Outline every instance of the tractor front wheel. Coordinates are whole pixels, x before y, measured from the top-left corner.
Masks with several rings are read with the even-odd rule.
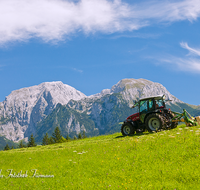
[[[133,125],[130,123],[127,122],[125,123],[121,126],[121,132],[123,136],[128,136],[135,133],[135,129]]]
[[[159,114],[153,113],[155,114],[150,114],[146,119],[145,123],[146,127],[149,132],[156,131],[161,130],[159,129],[163,128],[164,124],[164,118]]]

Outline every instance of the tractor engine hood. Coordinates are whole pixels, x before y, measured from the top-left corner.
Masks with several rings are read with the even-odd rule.
[[[139,120],[139,113],[137,113],[130,115],[127,119],[127,120],[131,120],[134,121]]]

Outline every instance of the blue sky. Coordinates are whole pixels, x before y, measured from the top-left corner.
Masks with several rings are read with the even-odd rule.
[[[200,4],[199,0],[181,0],[151,1],[117,0],[22,0],[1,0],[0,5],[0,100],[1,101],[14,90],[39,84],[43,82],[60,81],[73,87],[88,95],[98,93],[103,89],[110,88],[120,80],[126,78],[132,78],[137,79],[142,78],[163,84],[171,93],[181,100],[189,104],[200,105]]]

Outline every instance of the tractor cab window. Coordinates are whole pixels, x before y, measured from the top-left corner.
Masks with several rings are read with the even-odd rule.
[[[148,101],[140,101],[140,112],[147,112],[148,109],[147,104]]]
[[[153,110],[154,109],[153,104],[153,99],[150,99],[149,102],[149,110]]]
[[[156,109],[159,108],[163,108],[164,107],[163,102],[163,100],[159,99],[160,100],[155,100]]]

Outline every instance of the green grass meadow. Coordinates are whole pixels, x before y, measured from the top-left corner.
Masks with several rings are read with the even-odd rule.
[[[55,189],[85,190],[90,189],[110,189],[114,190],[119,189],[141,189],[145,190],[152,189],[163,189],[182,190],[186,189],[191,190],[200,189],[200,126],[192,127],[188,127],[181,125],[176,129],[158,132],[159,133],[146,133],[122,138],[121,133],[116,133],[112,135],[94,137],[58,144],[28,148],[17,149],[6,151],[0,151],[0,167],[1,171],[0,178],[0,189]]]

